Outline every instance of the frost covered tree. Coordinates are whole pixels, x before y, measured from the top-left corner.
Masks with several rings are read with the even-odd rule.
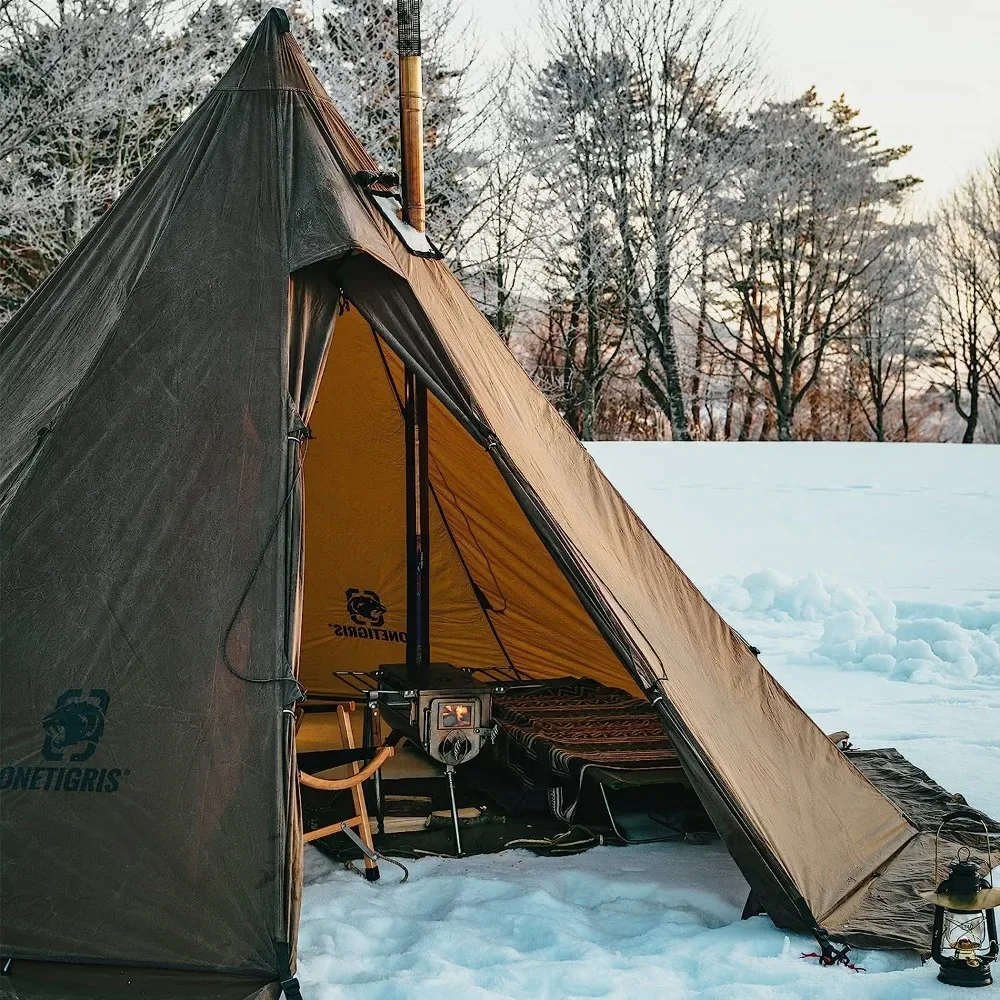
[[[844,336],[844,355],[850,395],[858,403],[869,430],[876,441],[891,440],[890,414],[898,400],[900,404],[901,437],[908,437],[905,393],[908,379],[926,358],[925,330],[932,286],[925,250],[925,226],[899,227],[894,240],[859,287],[857,320]]]
[[[564,334],[565,383],[572,375],[575,389],[567,391],[571,413],[580,408],[583,433],[588,434],[603,391],[626,349],[638,360],[634,374],[669,421],[674,439],[691,437],[685,394],[686,377],[678,348],[675,313],[690,276],[699,270],[706,201],[725,175],[732,139],[729,125],[754,73],[745,34],[740,35],[724,1],[700,5],[692,0],[560,0],[546,16],[548,60],[535,79],[531,137],[540,154],[535,174],[547,192],[546,217],[561,220],[552,229],[564,235],[543,253],[551,263],[550,290],[562,289],[559,328]]]
[[[633,65],[634,114],[613,120],[619,134],[611,147],[626,151],[616,156],[614,166],[620,207],[616,214],[623,247],[623,284],[631,309],[633,339],[641,361],[638,379],[668,418],[674,440],[690,440],[693,431],[685,391],[688,381],[681,357],[676,317],[692,282],[703,289],[704,231],[715,195],[733,169],[738,135],[735,124],[756,87],[757,69],[752,53],[751,32],[726,0],[698,3],[688,0],[615,0],[607,10],[615,50],[623,52]]]
[[[497,120],[498,132],[490,162],[481,169],[483,179],[477,204],[466,224],[461,255],[456,255],[455,268],[469,293],[503,340],[509,344],[516,328],[525,322],[525,276],[537,266],[536,248],[542,237],[543,218],[541,213],[542,191],[532,180],[529,169],[532,153],[521,140],[520,130],[512,124],[521,117],[509,104],[501,104]]]
[[[620,245],[614,221],[606,130],[610,119],[629,103],[630,67],[603,47],[592,29],[595,10],[587,0],[586,17],[552,21],[560,53],[543,67],[533,82],[523,138],[532,152],[529,160],[536,185],[541,190],[545,224],[539,231],[539,255],[546,261],[541,273],[547,290],[546,321],[542,330],[549,374],[547,388],[568,421],[585,440],[594,438],[601,396],[626,336],[619,285]]]
[[[180,123],[235,52],[235,9],[228,5],[201,6],[182,0],[54,0],[50,3],[12,0],[0,8],[0,322],[10,315],[110,205]]]
[[[792,440],[799,406],[820,381],[830,346],[859,323],[870,303],[892,270],[880,267],[901,233],[894,215],[916,178],[890,176],[890,171],[908,151],[908,147],[882,148],[875,129],[857,123],[858,112],[839,99],[824,109],[813,90],[795,101],[767,103],[752,113],[742,131],[742,165],[720,196],[717,221],[718,265],[722,324],[712,327],[714,347],[739,365],[749,384],[766,398],[779,440]]]
[[[257,0],[8,0],[0,5],[0,322],[4,322],[109,207],[223,73],[267,6]],[[389,167],[395,166],[398,125],[394,5],[380,0],[349,0],[341,5],[317,0],[293,9],[298,38],[334,100],[369,147]],[[456,52],[444,38],[454,24],[454,8],[439,3],[423,25],[426,44],[428,201],[433,213],[433,238],[446,249],[454,246],[477,192],[469,184],[480,154],[469,136],[477,121],[466,64],[446,61]]]
[[[1000,407],[1000,149],[989,155],[983,168],[971,175],[945,203],[937,218],[934,239],[936,290],[933,332],[937,384],[947,392],[957,413],[964,423],[962,443],[975,441],[984,396]]]

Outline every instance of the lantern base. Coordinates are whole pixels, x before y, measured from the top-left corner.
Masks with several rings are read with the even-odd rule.
[[[982,987],[992,985],[993,979],[989,965],[985,962],[977,966],[970,966],[965,963],[957,963],[941,967],[937,977],[939,981],[947,985],[963,987]]]

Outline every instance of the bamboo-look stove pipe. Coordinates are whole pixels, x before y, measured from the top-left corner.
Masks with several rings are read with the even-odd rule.
[[[397,0],[399,67],[401,160],[404,221],[422,233],[425,227],[423,140],[423,107],[420,26],[420,0]]]

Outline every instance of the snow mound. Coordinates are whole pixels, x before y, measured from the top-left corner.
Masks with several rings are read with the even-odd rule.
[[[795,580],[768,569],[741,578],[725,577],[709,589],[709,597],[720,612],[781,623],[806,622],[822,626],[813,654],[815,662],[831,663],[845,669],[872,671],[896,680],[921,683],[994,682],[1000,678],[1000,601],[993,597],[967,606],[892,600],[875,589],[852,587],[813,572]]]

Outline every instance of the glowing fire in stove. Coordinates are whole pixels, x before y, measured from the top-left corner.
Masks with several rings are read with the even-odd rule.
[[[439,717],[439,729],[471,728],[473,724],[473,704],[468,702],[445,703],[441,705]]]

